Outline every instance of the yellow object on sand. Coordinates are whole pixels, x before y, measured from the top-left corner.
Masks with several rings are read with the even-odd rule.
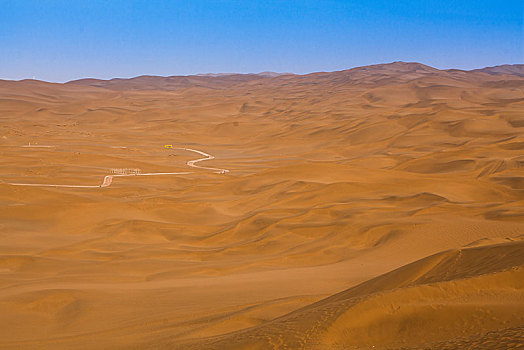
[[[173,146],[171,145],[166,145],[163,147],[168,148],[173,148]]]

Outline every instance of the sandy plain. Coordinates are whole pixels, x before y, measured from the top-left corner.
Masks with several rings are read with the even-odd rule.
[[[421,64],[397,62],[342,71],[304,75],[244,75],[132,78],[107,81],[88,79],[61,84],[32,81],[0,81],[0,349],[276,349],[517,348],[524,345],[524,66],[502,66],[473,71],[439,70]],[[164,148],[165,144],[201,151],[216,157],[196,164],[230,171],[226,174],[186,165],[201,156],[185,150]],[[97,187],[108,174],[135,173],[182,173],[177,175],[115,177],[109,187]],[[19,186],[12,183],[87,185],[94,188]]]

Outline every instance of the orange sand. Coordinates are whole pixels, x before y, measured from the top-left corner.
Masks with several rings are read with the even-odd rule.
[[[0,349],[292,349],[433,348],[437,349],[513,347],[524,346],[524,67],[507,66],[467,72],[437,70],[417,63],[396,63],[301,76],[243,75],[179,77],[143,77],[106,81],[90,79],[61,84],[32,81],[0,81]],[[192,172],[184,175],[114,177],[112,185],[102,188],[67,188],[13,186],[8,183],[76,184],[99,185],[115,169],[138,169],[142,172]],[[163,148],[165,144],[208,152],[216,158],[197,165],[231,170],[223,175],[186,165],[200,156],[183,150]]]

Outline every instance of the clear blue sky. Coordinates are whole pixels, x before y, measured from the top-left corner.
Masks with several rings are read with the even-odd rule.
[[[522,63],[524,54],[524,12],[522,0],[363,0],[359,1],[349,0],[171,0],[0,0],[0,79],[21,79],[34,77],[49,81],[64,81],[86,77],[106,78],[135,76],[144,74],[161,75],[179,75],[213,72],[252,72],[269,71],[301,73],[347,69],[356,66],[401,60],[421,62],[438,68],[460,68],[467,69],[509,63]]]

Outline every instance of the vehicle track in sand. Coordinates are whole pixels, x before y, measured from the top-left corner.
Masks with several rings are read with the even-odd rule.
[[[156,173],[144,173],[120,174],[106,175],[100,185],[75,185],[53,184],[24,183],[8,183],[9,185],[20,186],[45,187],[79,188],[100,188],[107,187],[111,185],[115,177],[145,176],[174,175],[183,175],[190,174],[193,172],[160,172]],[[203,161],[215,159],[215,157],[205,152],[193,149],[178,147],[174,147],[173,149],[185,150],[197,153],[205,157],[185,162],[190,167],[201,169],[211,170],[215,173],[220,174],[224,174],[230,171],[226,169],[198,166],[195,163]]]

